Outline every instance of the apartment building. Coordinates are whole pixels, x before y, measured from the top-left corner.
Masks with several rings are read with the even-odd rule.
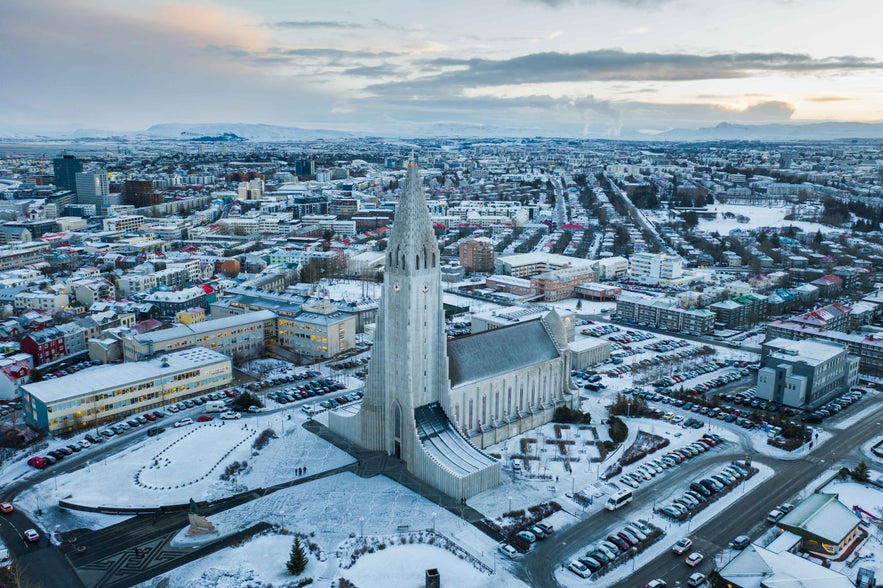
[[[797,341],[777,337],[764,344],[761,362],[762,366],[758,373],[757,393],[760,398],[793,407],[818,406],[844,392],[858,380],[859,358],[848,355],[846,346],[821,339],[809,339]]]

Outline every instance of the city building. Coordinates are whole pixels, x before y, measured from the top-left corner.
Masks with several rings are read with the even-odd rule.
[[[732,299],[714,303],[707,308],[714,313],[716,318],[715,325],[717,329],[746,329],[767,318],[767,311],[768,305],[767,298],[756,294],[749,293]]]
[[[326,300],[304,304],[300,313],[294,318],[280,316],[278,320],[278,341],[280,346],[294,352],[306,362],[313,362],[333,357],[355,347],[356,319],[354,315],[339,311],[336,306]]]
[[[792,407],[818,406],[844,392],[858,380],[859,359],[848,354],[845,346],[819,339],[808,339],[800,341],[779,338],[764,342],[760,369],[758,373],[757,394],[759,398]]]
[[[21,385],[28,383],[34,368],[33,358],[30,354],[18,352],[11,352],[0,355],[0,400],[14,400],[20,397],[20,389]]]
[[[275,342],[277,334],[276,315],[267,310],[253,312],[173,327],[140,334],[134,331],[122,334],[120,338],[125,361],[139,361],[156,355],[194,346],[201,346],[223,354],[237,361],[258,357],[263,354],[267,344]]]
[[[578,370],[588,367],[598,365],[606,361],[610,358],[611,345],[610,341],[603,339],[592,337],[586,337],[573,341],[569,345],[571,360],[571,369]]]
[[[535,294],[542,297],[544,301],[550,302],[572,297],[577,286],[584,283],[595,281],[595,273],[591,267],[571,267],[547,271],[531,277],[531,287]]]
[[[718,574],[727,588],[778,588],[784,586],[823,586],[827,588],[854,588],[854,583],[846,576],[786,550],[776,551],[752,544],[736,554],[736,555],[720,568]]]
[[[78,204],[94,205],[99,213],[104,213],[109,206],[120,203],[120,194],[111,194],[109,189],[107,172],[100,171],[95,173],[89,172],[81,172],[76,174],[77,198]]]
[[[403,461],[407,470],[428,484],[457,499],[465,499],[500,484],[501,463],[470,444],[451,421],[454,409],[449,386],[449,371],[441,294],[440,257],[417,167],[412,163],[409,168],[389,238],[381,302],[364,398],[359,409],[344,413],[336,411],[329,415],[329,427],[367,449],[381,451]]]
[[[840,501],[837,494],[823,493],[813,493],[796,504],[794,508],[775,524],[779,527],[800,537],[800,550],[826,558],[836,558],[856,540],[863,536],[859,526],[862,520],[852,509]]]
[[[460,246],[459,255],[459,263],[465,268],[467,272],[494,272],[495,255],[494,242],[490,239],[486,237],[479,237],[465,240]]]
[[[498,274],[524,278],[529,278],[547,271],[573,267],[585,267],[592,269],[596,263],[596,261],[548,253],[526,253],[497,257],[495,261],[495,273]]]
[[[150,294],[144,298],[144,302],[151,303],[158,309],[160,316],[169,318],[173,318],[179,311],[198,306],[204,308],[208,307],[206,291],[201,287],[196,286],[173,291],[158,290]],[[176,270],[165,270],[168,271],[178,271]],[[158,272],[155,275],[162,273]]]
[[[682,307],[676,299],[665,297],[651,297],[632,292],[624,292],[617,297],[616,304],[616,315],[619,319],[643,326],[666,329],[671,331],[697,335],[708,334],[714,330],[715,314],[708,309],[689,309]]]
[[[784,338],[794,340],[801,340],[811,338],[821,339],[846,346],[850,354],[859,358],[859,369],[861,373],[879,377],[883,375],[883,335],[876,332],[871,333],[857,332],[849,333],[824,329],[783,321],[774,321],[767,324],[766,339],[771,340],[777,338]]]
[[[54,183],[58,189],[76,192],[77,186],[76,175],[83,170],[82,161],[71,155],[64,154],[60,157],[53,159]]]
[[[679,256],[659,253],[642,252],[633,254],[630,260],[629,276],[631,280],[643,284],[655,284],[664,283],[681,278],[683,274],[682,260]]]
[[[104,423],[151,410],[161,409],[170,404],[228,386],[232,381],[232,366],[230,358],[220,353],[201,347],[166,354],[149,360],[88,368],[61,378],[23,385],[21,389],[25,417],[28,422],[50,433],[73,432],[96,427]]]

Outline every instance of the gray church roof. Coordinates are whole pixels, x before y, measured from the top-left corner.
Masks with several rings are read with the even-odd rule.
[[[541,321],[537,320],[489,331],[458,339],[448,342],[447,347],[450,380],[452,388],[547,361],[559,357],[559,352]]]

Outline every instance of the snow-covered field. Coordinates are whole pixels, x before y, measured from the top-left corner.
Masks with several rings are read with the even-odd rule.
[[[822,228],[833,231],[832,227],[826,227],[820,224],[801,221],[786,221],[784,217],[792,211],[790,206],[765,207],[746,205],[724,204],[715,204],[707,208],[718,213],[717,218],[711,221],[700,217],[698,229],[710,232],[718,231],[722,236],[737,228],[744,229],[763,227],[772,227],[795,226],[807,232],[814,232]],[[734,218],[724,218],[724,214],[728,212],[747,217],[751,220],[747,223],[740,223]]]
[[[299,416],[288,421],[284,412],[269,415],[260,415],[227,422],[215,420],[179,428],[169,428],[157,437],[146,437],[118,454],[71,473],[61,474],[23,492],[17,499],[18,505],[34,514],[39,507],[43,512],[35,517],[47,528],[54,529],[58,524],[66,531],[74,521],[84,521],[90,527],[102,525],[108,515],[73,514],[53,506],[62,498],[76,504],[124,507],[154,507],[165,504],[182,504],[194,500],[213,500],[249,489],[269,486],[297,478],[295,468],[304,467],[309,475],[354,463],[355,459],[300,427],[304,420]],[[226,466],[235,461],[246,461],[249,467],[232,481],[219,480]],[[256,454],[251,444],[258,434],[268,428],[274,430],[278,437]],[[121,519],[109,518],[106,525]]]
[[[447,511],[383,476],[364,479],[350,473],[343,473],[279,491],[207,518],[216,526],[222,536],[238,531],[262,520],[289,530],[308,535],[326,554],[326,561],[314,561],[307,574],[326,583],[342,575],[362,586],[377,586],[370,579],[385,567],[389,568],[387,586],[407,586],[415,569],[421,574],[429,567],[437,567],[443,577],[460,578],[469,586],[501,586],[518,585],[509,568],[497,559],[495,543],[478,530]],[[186,582],[205,582],[221,575],[217,570],[229,570],[234,578],[246,578],[255,583],[279,582],[291,547],[291,537],[262,540],[259,547],[244,546],[229,548],[165,574],[174,586],[198,586]],[[406,558],[412,545],[400,545],[386,548],[393,558],[402,560],[402,566],[386,566],[386,561],[380,552],[362,556],[353,568],[342,570],[339,562],[349,560],[349,552],[341,548],[343,541],[363,534],[367,537],[396,535],[402,527],[413,531],[434,528],[491,568],[496,567],[497,575],[489,576],[435,547],[418,547],[419,561]],[[252,565],[250,553],[263,553]]]

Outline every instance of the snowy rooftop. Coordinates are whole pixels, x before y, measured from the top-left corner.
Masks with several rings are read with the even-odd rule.
[[[167,329],[136,335],[135,339],[141,342],[162,341],[229,328],[233,328],[256,321],[273,319],[277,316],[269,310],[262,310],[212,320],[188,325],[183,325]]]
[[[843,541],[860,523],[860,519],[847,507],[839,501],[836,494],[819,493],[810,495],[796,506],[793,510],[780,520],[778,524],[784,528],[800,529],[835,545]]]
[[[514,371],[559,357],[558,351],[541,321],[536,320],[460,338],[448,342],[449,375],[452,387],[486,379],[501,373]],[[513,341],[520,341],[519,345],[514,345]]]
[[[829,360],[834,356],[844,351],[843,347],[839,344],[818,339],[792,340],[781,338],[776,338],[764,344],[771,350],[769,357],[788,361],[800,361],[809,365],[817,365]]]
[[[726,581],[745,588],[841,588],[854,587],[849,578],[837,572],[828,569],[786,551],[780,553],[776,553],[755,545],[750,545],[720,570],[721,577]]]
[[[123,386],[130,383],[152,380],[162,376],[218,363],[223,361],[230,362],[230,357],[203,347],[196,347],[144,361],[132,362],[116,365],[106,365],[89,368],[61,378],[24,385],[22,389],[45,403],[51,403],[66,399],[79,397],[95,392]]]

